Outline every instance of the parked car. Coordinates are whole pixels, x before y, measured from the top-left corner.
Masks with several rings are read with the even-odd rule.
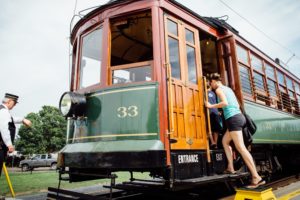
[[[26,159],[21,161],[19,165],[20,169],[21,167],[23,172],[24,171],[33,170],[34,168],[43,167],[49,167],[52,169],[56,169],[57,162],[57,158],[55,155],[51,154],[38,154],[36,155],[30,159]]]

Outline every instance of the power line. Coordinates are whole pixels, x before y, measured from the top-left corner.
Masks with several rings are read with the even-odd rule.
[[[299,58],[294,52],[284,45],[274,39],[268,35],[254,24],[246,18],[244,17],[239,13],[227,4],[222,0],[218,0],[229,9],[239,16],[241,18],[244,20],[254,28],[270,40],[272,41],[281,47],[286,50],[293,55],[292,58],[294,57],[300,60],[300,56]],[[291,60],[289,59],[287,63]]]
[[[76,11],[77,5],[77,0],[75,0],[75,4],[73,14],[74,16]]]

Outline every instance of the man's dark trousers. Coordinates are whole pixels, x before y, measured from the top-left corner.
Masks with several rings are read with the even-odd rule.
[[[5,155],[6,151],[3,151],[1,148],[0,153],[0,177],[2,172],[3,163],[5,160]]]

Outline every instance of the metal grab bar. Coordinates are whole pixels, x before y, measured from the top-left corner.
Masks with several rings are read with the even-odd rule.
[[[174,132],[174,125],[173,108],[173,98],[172,81],[171,70],[171,66],[168,62],[166,65],[167,73],[167,80],[169,99],[167,100],[169,100],[168,104],[169,116],[169,134],[175,133]]]
[[[202,86],[203,84],[204,90],[204,105],[206,109],[205,111],[206,115],[205,115],[206,117],[208,134],[211,134],[211,124],[210,120],[209,107],[208,109],[205,105],[205,102],[208,101],[208,96],[207,85],[206,78],[204,75],[202,80],[203,82]],[[207,135],[207,149],[206,147],[207,153],[207,162],[210,163],[211,163],[210,149],[209,144],[209,135]]]

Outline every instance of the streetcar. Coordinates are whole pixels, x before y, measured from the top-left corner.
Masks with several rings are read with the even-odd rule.
[[[209,121],[204,103],[206,96],[206,76],[211,73],[221,73],[223,83],[233,89],[242,106],[253,119],[258,127],[253,139],[252,151],[259,173],[267,175],[286,169],[290,169],[300,164],[300,79],[242,37],[237,30],[221,19],[202,16],[173,0],[113,0],[93,10],[80,19],[73,28],[71,34],[72,56],[72,66],[70,91],[65,92],[60,99],[60,108],[68,123],[66,145],[59,153],[58,166],[67,173],[71,182],[110,177],[112,173],[120,171],[135,172],[149,172],[152,177],[161,181],[166,188],[180,188],[193,187],[198,184],[223,180],[232,180],[250,175],[246,172],[235,175],[223,175],[227,162],[223,149],[215,150],[209,148]]]

